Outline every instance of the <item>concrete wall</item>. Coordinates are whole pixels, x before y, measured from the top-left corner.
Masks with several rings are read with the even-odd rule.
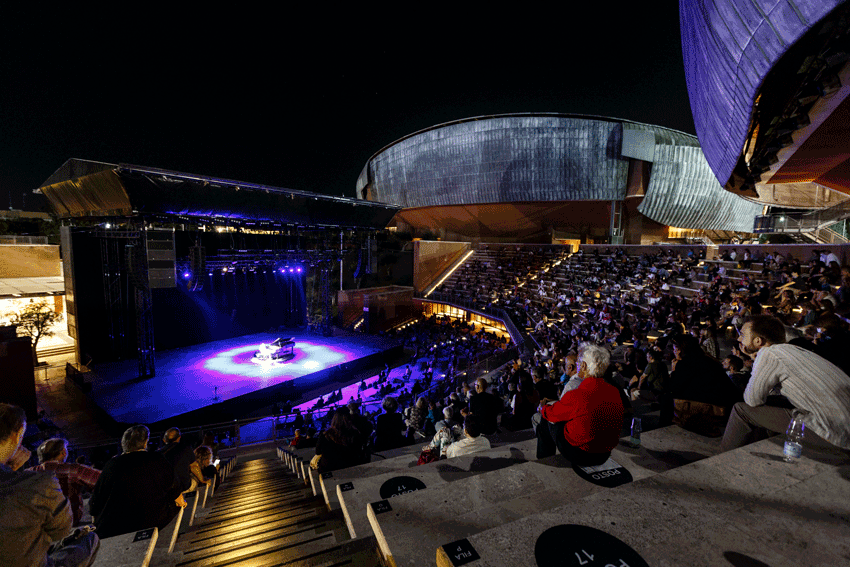
[[[469,242],[419,241],[414,241],[414,288],[416,292],[423,292],[438,277],[465,253],[472,248]]]
[[[0,245],[0,278],[44,277],[51,276],[60,276],[61,272],[59,246],[53,245]]]

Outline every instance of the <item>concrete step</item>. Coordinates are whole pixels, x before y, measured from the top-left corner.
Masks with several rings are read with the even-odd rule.
[[[348,527],[350,536],[354,538],[370,533],[369,523],[366,513],[366,508],[369,503],[386,499],[386,494],[438,486],[465,478],[508,467],[536,458],[536,440],[529,440],[468,455],[434,462],[401,470],[395,470],[345,482],[335,481],[333,489],[336,493]]]
[[[596,492],[610,490],[580,477],[564,458],[557,456],[546,459],[522,463],[506,468],[455,481],[422,493],[403,494],[389,498],[385,505],[367,504],[366,514],[386,564],[421,565],[433,560],[434,548],[448,541],[464,537],[579,499]],[[633,480],[637,481],[716,454],[719,449],[719,440],[703,438],[674,426],[644,433],[641,448],[632,448],[622,443],[612,452],[612,461],[627,470]],[[615,468],[610,469],[604,475],[626,474]]]
[[[547,560],[551,552],[562,558],[578,557],[574,565],[681,565],[696,566],[761,565],[782,566],[846,564],[850,549],[850,459],[845,455],[806,448],[800,462],[789,464],[782,461],[782,438],[775,437],[607,491],[594,493],[577,501],[536,514],[444,544],[435,551],[438,567],[454,565],[449,555],[461,555],[470,560],[462,564],[473,567],[553,564]],[[595,532],[570,526],[583,526],[605,533],[598,539]],[[617,539],[624,547],[613,540],[604,541],[605,534]]]

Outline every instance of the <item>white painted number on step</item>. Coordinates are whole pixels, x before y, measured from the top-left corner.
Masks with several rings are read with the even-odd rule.
[[[579,565],[586,565],[594,560],[594,556],[590,554],[583,549],[581,551],[584,555],[584,559],[578,552],[574,552],[576,557]],[[623,559],[620,559],[619,565],[610,564],[606,564],[605,567],[630,567]]]

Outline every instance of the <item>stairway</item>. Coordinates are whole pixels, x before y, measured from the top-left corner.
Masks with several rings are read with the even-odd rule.
[[[178,546],[183,556],[173,564],[182,567],[267,567],[276,566],[309,567],[327,567],[347,565],[380,566],[374,537],[351,540],[340,511],[329,512],[322,498],[313,496],[312,490],[285,468],[278,458],[269,457],[241,462],[216,494],[208,514],[181,535]]]

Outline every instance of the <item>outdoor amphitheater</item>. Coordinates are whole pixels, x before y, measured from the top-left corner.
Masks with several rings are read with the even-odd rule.
[[[68,159],[38,188],[61,223],[58,242],[4,242],[0,302],[12,310],[40,300],[57,312],[55,333],[41,343],[0,326],[0,363],[4,369],[0,492],[4,552],[13,565],[27,565],[47,536],[30,537],[14,481],[55,471],[45,533],[78,530],[50,550],[52,565],[59,547],[88,555],[95,567],[449,566],[826,566],[850,564],[850,194],[846,128],[850,97],[850,4],[836,0],[738,14],[730,2],[679,1],[685,66],[697,135],[615,117],[550,112],[476,116],[428,127],[374,149],[347,198],[147,166]],[[22,430],[11,421],[12,405],[27,414]]]

